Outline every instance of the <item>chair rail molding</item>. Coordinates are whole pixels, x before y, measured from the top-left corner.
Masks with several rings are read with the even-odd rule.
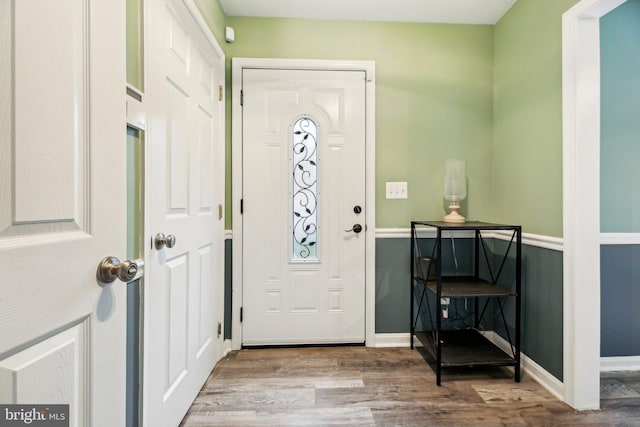
[[[524,245],[538,247],[558,251],[563,251],[563,238],[548,236],[528,233],[522,233],[522,242]],[[410,228],[376,228],[376,239],[381,239],[404,238],[409,239],[411,234]],[[510,241],[512,233],[500,231],[492,231],[490,232],[483,232],[483,237],[488,238],[493,238]],[[418,231],[418,238],[436,238],[436,233],[435,229],[423,228]],[[475,233],[467,231],[453,232],[453,237],[458,238],[473,238]]]

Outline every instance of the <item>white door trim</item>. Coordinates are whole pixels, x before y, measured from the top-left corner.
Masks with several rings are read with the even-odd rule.
[[[242,87],[242,68],[286,69],[339,71],[352,70],[365,71],[367,76],[366,93],[366,201],[365,211],[368,231],[366,235],[365,310],[365,342],[367,346],[375,346],[375,63],[371,61],[298,60],[294,59],[276,59],[232,58],[232,173],[233,267],[232,326],[232,349],[240,349],[242,344],[242,326],[240,320],[240,311],[243,299],[242,294],[242,256],[243,252],[242,241],[242,216],[240,212],[243,185],[242,180],[242,108],[240,104],[240,91]]]
[[[627,0],[582,0],[563,15],[563,220],[564,260],[563,264],[564,286],[563,296],[564,400],[576,410],[599,409],[600,336],[600,150],[600,38],[599,19]]]

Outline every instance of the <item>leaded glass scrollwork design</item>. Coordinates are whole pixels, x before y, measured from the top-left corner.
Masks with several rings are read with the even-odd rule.
[[[318,147],[317,136],[318,126],[310,117],[302,117],[293,124],[293,149],[292,155],[293,177],[292,182],[293,214],[293,260],[317,260],[318,234],[317,210],[318,206],[318,194],[317,187],[318,179],[317,162],[317,151]]]

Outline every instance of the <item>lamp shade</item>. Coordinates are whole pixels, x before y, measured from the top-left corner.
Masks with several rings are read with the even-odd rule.
[[[466,180],[465,161],[460,159],[450,159],[445,162],[444,193],[445,199],[453,201],[460,201],[466,197]]]

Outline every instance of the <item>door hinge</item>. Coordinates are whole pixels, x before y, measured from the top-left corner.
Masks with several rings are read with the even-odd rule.
[[[240,203],[240,214],[243,214],[244,208],[243,198],[242,200],[241,198]]]
[[[218,206],[218,214],[219,220],[221,220],[223,216],[223,206],[224,205],[220,204]]]
[[[217,336],[220,337],[222,333],[222,326],[221,322],[218,322],[217,325]]]
[[[243,320],[243,307],[240,307],[240,321],[242,324]]]
[[[244,104],[244,93],[242,89],[240,92],[240,105],[243,106]]]
[[[224,93],[224,89],[222,85],[219,85],[218,88],[218,93],[219,101],[222,101],[223,99]]]

